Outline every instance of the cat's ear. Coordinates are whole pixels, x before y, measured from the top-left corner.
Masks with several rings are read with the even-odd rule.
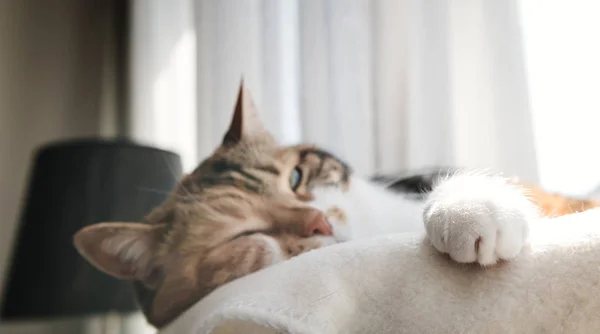
[[[88,226],[78,231],[74,236],[74,245],[81,255],[89,262],[100,270],[114,277],[122,279],[143,280],[151,272],[152,253],[164,225],[160,224],[153,225],[138,223],[122,223],[112,222],[110,223],[101,223]]]
[[[251,92],[246,88],[242,79],[240,86],[238,95],[234,110],[233,117],[222,144],[224,146],[232,146],[245,139],[258,138],[263,138],[272,139],[260,119],[260,116],[252,97]]]

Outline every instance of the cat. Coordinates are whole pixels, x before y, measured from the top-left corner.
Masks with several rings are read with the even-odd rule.
[[[529,200],[524,188],[502,177],[473,172],[458,172],[436,179],[425,198],[416,198],[400,191],[389,190],[383,183],[359,178],[346,163],[331,153],[311,145],[279,146],[262,124],[249,91],[241,84],[231,123],[220,146],[191,173],[183,178],[164,203],[152,211],[140,222],[119,222],[99,223],[83,228],[74,235],[74,244],[83,257],[100,270],[114,277],[133,281],[139,302],[148,322],[158,328],[165,326],[196,302],[218,287],[238,278],[315,249],[358,238],[387,233],[412,232],[424,233],[434,248],[460,263],[475,262],[485,267],[516,257],[527,242],[527,222],[539,214],[537,206]]]

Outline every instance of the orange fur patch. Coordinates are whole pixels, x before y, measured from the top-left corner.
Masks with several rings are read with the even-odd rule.
[[[584,211],[594,208],[600,207],[600,201],[596,200],[583,199],[579,199],[555,193],[552,193],[538,187],[526,184],[519,184],[527,190],[531,199],[541,210],[542,216],[549,217],[556,217]]]
[[[329,219],[336,220],[337,222],[345,224],[346,222],[346,214],[343,210],[336,206],[329,208],[325,214],[325,216]]]

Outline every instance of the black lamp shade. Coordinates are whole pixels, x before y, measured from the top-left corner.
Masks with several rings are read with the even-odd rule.
[[[99,222],[114,221],[138,221],[151,210],[164,201],[168,194],[175,186],[182,173],[181,160],[177,154],[124,141],[82,140],[56,143],[42,147],[36,154],[30,180],[27,196],[21,218],[9,273],[4,290],[2,318],[9,319],[60,317],[102,314],[111,311],[124,313],[138,310],[131,282],[117,280],[101,272],[86,262],[73,247],[73,235],[82,227]]]

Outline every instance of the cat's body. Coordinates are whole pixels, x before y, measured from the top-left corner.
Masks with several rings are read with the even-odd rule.
[[[432,191],[435,184],[440,178],[449,176],[461,171],[457,168],[437,167],[395,175],[378,175],[370,179],[385,186],[387,189],[404,194],[406,198],[420,199],[424,200],[428,194]],[[540,210],[540,215],[547,217],[556,217],[574,213],[586,211],[590,209],[600,207],[600,201],[596,199],[577,198],[549,192],[542,188],[526,183],[521,182],[514,178],[510,180],[513,184],[518,185],[526,191],[530,199]]]
[[[529,200],[522,188],[514,185],[502,177],[472,173],[460,173],[441,179],[424,199],[416,199],[408,197],[404,193],[394,192],[378,184],[355,177],[351,179],[347,190],[343,191],[337,188],[320,188],[313,191],[314,200],[309,204],[325,213],[333,228],[333,238],[339,242],[391,233],[422,232],[436,249],[447,254],[456,261],[465,263],[476,262],[482,265],[493,265],[499,260],[507,260],[517,255],[526,244],[528,222],[538,216],[537,207]]]
[[[425,200],[411,198],[409,194],[401,192],[393,192],[382,185],[353,175],[350,181],[348,189],[343,192],[336,188],[317,188],[313,190],[314,199],[309,204],[325,213],[333,227],[333,236],[340,242],[361,238],[366,238],[384,234],[404,232],[417,232],[424,231],[423,218],[423,213],[426,204]]]
[[[142,309],[151,324],[162,327],[216,288],[231,281],[306,252],[340,242],[382,234],[421,231],[438,251],[446,253],[457,262],[476,262],[486,266],[516,256],[526,243],[528,220],[537,215],[536,206],[527,199],[524,189],[500,177],[466,173],[433,180],[436,184],[426,196],[414,196],[415,192],[391,191],[382,183],[358,178],[345,163],[333,155],[311,145],[280,147],[262,126],[248,92],[242,86],[231,125],[221,146],[193,172],[185,177],[164,204],[148,215],[142,223],[101,223],[84,228],[75,235],[75,244],[82,255],[98,268],[115,277],[134,281]]]

